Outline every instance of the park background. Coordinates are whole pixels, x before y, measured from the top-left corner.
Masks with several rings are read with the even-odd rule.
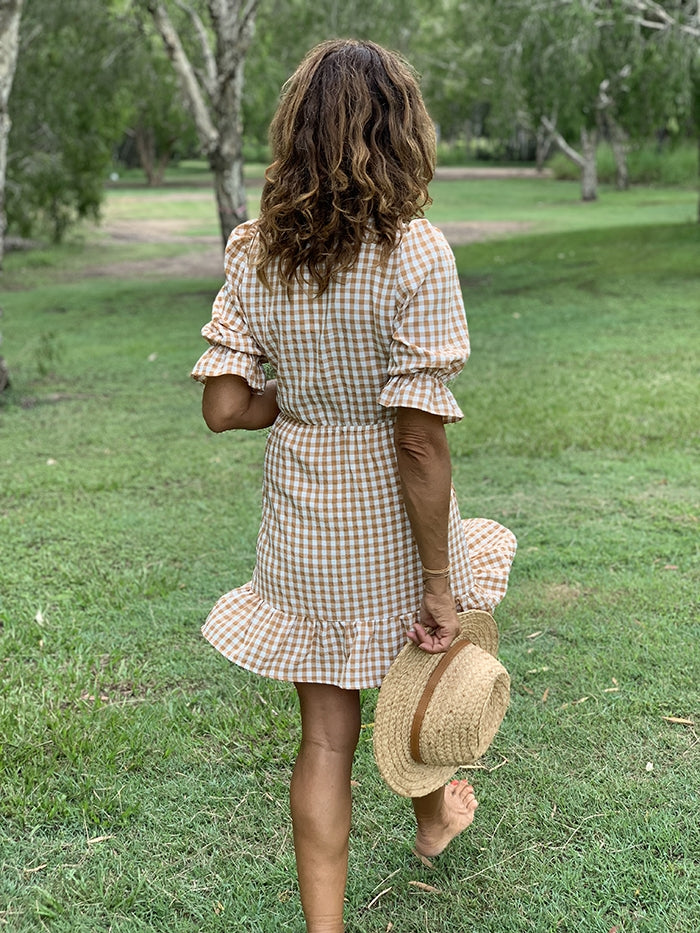
[[[492,749],[468,772],[481,799],[476,823],[430,871],[412,857],[410,809],[383,786],[371,758],[375,690],[363,694],[363,731],[356,761],[347,920],[350,933],[464,933],[468,930],[588,933],[695,933],[700,923],[698,489],[700,266],[697,178],[696,5],[684,3],[386,3],[276,3],[227,4],[257,17],[248,45],[242,91],[244,187],[247,213],[256,215],[266,157],[265,130],[281,84],[310,43],[332,34],[360,34],[402,49],[419,68],[442,141],[429,218],[444,229],[455,251],[473,340],[473,357],[454,387],[466,419],[448,430],[462,512],[501,520],[520,540],[509,593],[497,611],[502,659],[513,676],[512,706]],[[0,272],[3,354],[11,382],[0,397],[0,929],[24,931],[243,931],[257,933],[301,929],[286,795],[299,732],[293,688],[236,670],[211,650],[198,631],[218,594],[248,579],[254,561],[265,432],[210,435],[199,416],[200,388],[188,378],[221,276],[222,223],[212,167],[145,4],[25,0],[12,95],[6,195],[8,249]],[[212,3],[164,5],[202,75],[207,66],[192,11],[213,41]],[[579,161],[593,134],[597,179],[593,198]],[[628,180],[620,174],[620,129]]]

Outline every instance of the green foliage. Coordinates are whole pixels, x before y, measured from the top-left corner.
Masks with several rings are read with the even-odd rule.
[[[660,146],[652,143],[645,145],[632,147],[628,155],[628,164],[630,183],[643,185],[680,186],[690,187],[696,184],[698,171],[698,159],[697,146],[687,143]],[[597,155],[598,177],[603,184],[615,184],[616,166],[612,151],[608,145],[603,144],[598,149]],[[579,176],[575,166],[561,154],[557,153],[546,163],[557,179],[567,179],[574,180]]]
[[[302,0],[262,0],[256,20],[256,34],[246,60],[243,108],[244,127],[249,143],[265,143],[269,123],[276,107],[280,90],[308,50],[319,42],[331,37],[342,36],[373,40],[406,54],[420,70],[422,61],[416,61],[416,46],[422,35],[427,38],[433,22],[439,21],[437,5],[421,0],[384,0],[380,11],[375,0],[348,0],[342,3],[333,0],[312,4]],[[431,49],[430,64],[436,62]]]
[[[112,150],[124,127],[124,101],[121,87],[123,34],[107,6],[88,0],[76,0],[68,5],[48,0],[27,0],[21,24],[21,45],[10,104],[12,127],[9,142],[6,191],[8,230],[24,236],[40,233],[59,241],[76,218],[97,216],[104,192],[104,184],[112,158]]]
[[[161,184],[165,169],[171,160],[198,152],[198,144],[193,122],[183,103],[179,85],[174,71],[164,51],[162,41],[154,33],[152,22],[144,17],[135,18],[124,23],[131,37],[124,51],[124,73],[121,90],[126,108],[126,137],[119,149],[117,160],[131,167],[139,165],[146,174],[149,184]]]
[[[691,109],[690,64],[698,42],[694,36],[661,20],[657,29],[642,25],[640,10],[630,3],[553,3],[533,4],[525,0],[517,0],[509,4],[483,4],[488,11],[486,28],[495,48],[487,62],[493,102],[492,129],[502,134],[516,122],[536,133],[542,117],[551,119],[565,138],[575,143],[582,129],[611,131],[617,125],[632,139],[646,139],[656,130],[670,125],[683,126]],[[688,17],[687,4],[677,0],[664,4],[674,23]]]

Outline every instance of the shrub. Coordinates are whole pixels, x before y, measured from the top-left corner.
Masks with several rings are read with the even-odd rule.
[[[693,186],[697,183],[698,171],[698,158],[696,146],[688,140],[674,145],[647,143],[631,149],[628,155],[628,165],[630,184],[636,184],[679,186]],[[612,150],[608,144],[600,144],[597,154],[597,165],[599,181],[604,184],[615,184],[616,168]],[[558,151],[549,159],[547,164],[557,179],[568,180],[578,180],[580,173],[578,167]]]

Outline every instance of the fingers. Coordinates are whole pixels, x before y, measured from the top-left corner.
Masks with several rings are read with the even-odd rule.
[[[441,627],[438,627],[432,630],[427,630],[421,623],[416,623],[413,629],[407,632],[407,637],[418,647],[425,652],[433,654],[445,652],[449,647],[455,637],[456,633]]]

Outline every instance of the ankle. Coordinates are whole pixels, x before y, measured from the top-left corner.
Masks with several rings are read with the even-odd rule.
[[[318,918],[311,920],[307,918],[306,923],[306,927],[307,933],[344,933],[345,928],[342,917],[333,916]]]

